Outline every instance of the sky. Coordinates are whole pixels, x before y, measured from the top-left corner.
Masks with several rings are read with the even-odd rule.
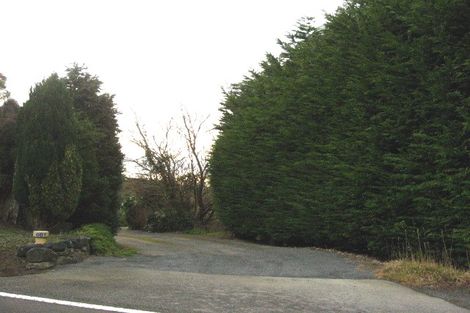
[[[223,90],[240,81],[252,70],[257,70],[266,53],[277,55],[281,52],[276,42],[294,29],[300,17],[314,17],[316,26],[324,24],[324,13],[332,13],[344,2],[337,0],[212,0],[166,0],[132,0],[127,1],[109,0],[40,0],[0,0],[0,12],[2,24],[0,47],[0,72],[7,77],[7,89],[20,105],[28,99],[30,88],[54,72],[65,76],[65,69],[75,63],[86,65],[90,73],[98,76],[103,83],[103,91],[114,95],[119,112],[120,140],[126,159],[137,159],[142,153],[132,141],[136,136],[135,120],[144,126],[149,135],[159,138],[171,118],[178,123],[182,110],[200,120],[208,116],[207,127],[202,136],[202,146],[210,146],[215,133],[210,130],[220,117],[218,110],[223,99]],[[126,172],[131,173],[136,170],[128,162]]]

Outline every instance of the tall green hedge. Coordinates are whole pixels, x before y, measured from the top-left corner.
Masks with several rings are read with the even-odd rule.
[[[211,180],[217,213],[226,226],[240,237],[275,243],[326,246],[365,252],[385,258],[398,254],[425,253],[439,259],[452,258],[457,264],[467,264],[470,247],[470,61],[468,52],[470,48],[470,2],[463,0],[359,0],[349,1],[331,17],[323,28],[314,28],[307,22],[301,23],[288,42],[281,42],[284,52],[278,57],[268,55],[259,73],[254,73],[227,92],[222,108],[223,116],[219,125],[220,135],[213,148],[211,163]]]

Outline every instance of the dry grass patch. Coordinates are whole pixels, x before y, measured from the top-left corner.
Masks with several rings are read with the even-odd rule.
[[[445,288],[462,288],[470,290],[470,272],[457,269],[452,266],[448,265],[439,264],[433,261],[399,260],[396,260],[384,263],[383,267],[376,272],[377,277],[388,280],[394,281],[411,287],[440,289]]]

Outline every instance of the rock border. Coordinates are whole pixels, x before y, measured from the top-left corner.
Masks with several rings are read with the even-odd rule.
[[[17,257],[24,260],[26,269],[31,270],[43,270],[52,268],[58,265],[78,263],[84,260],[88,256],[90,255],[90,237],[78,237],[57,242],[53,242],[44,244],[30,244],[18,247],[17,250]]]

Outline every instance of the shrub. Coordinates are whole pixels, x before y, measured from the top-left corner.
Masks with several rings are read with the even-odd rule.
[[[186,230],[191,228],[192,224],[190,215],[185,215],[180,212],[176,210],[166,210],[164,211],[158,211],[152,214],[148,217],[147,222],[146,230],[153,232],[166,232]]]
[[[117,256],[121,256],[130,255],[134,253],[134,251],[130,249],[120,247],[116,242],[112,233],[111,228],[103,224],[89,224],[81,227],[77,232],[79,235],[83,235],[91,238],[91,253],[96,255]]]
[[[130,229],[138,230],[142,230],[146,227],[147,223],[147,219],[149,215],[153,212],[144,204],[140,201],[134,196],[128,196],[124,201],[121,206],[122,211],[124,212],[126,222]]]

